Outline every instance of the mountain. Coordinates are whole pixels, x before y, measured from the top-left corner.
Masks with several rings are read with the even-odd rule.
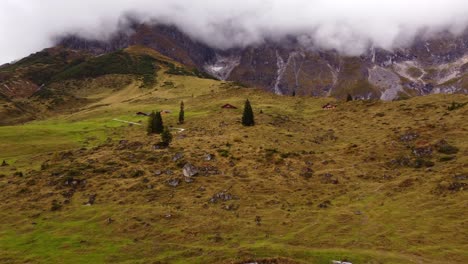
[[[96,96],[104,90],[110,90],[117,91],[134,80],[141,80],[141,88],[150,88],[157,84],[157,72],[162,70],[173,75],[197,76],[203,78],[213,78],[213,77],[192,67],[186,66],[164,56],[152,49],[139,46],[133,46],[95,55],[94,51],[74,50],[60,46],[56,46],[31,55],[13,64],[0,67],[0,125],[24,122],[57,114],[73,112],[80,108],[93,103]]]
[[[91,58],[57,75],[27,102],[51,115],[25,124],[0,127],[0,263],[227,263],[330,264],[333,260],[367,264],[451,264],[468,263],[467,251],[468,143],[466,120],[468,100],[466,95],[428,95],[401,101],[356,100],[351,102],[327,98],[281,96],[268,92],[199,76],[149,48],[134,46],[125,50]],[[149,118],[141,114],[162,110],[164,125],[172,127],[173,141],[169,148],[160,148],[158,135],[147,135],[146,126]],[[242,107],[248,97],[254,111],[255,127],[245,127],[241,125]],[[185,105],[185,123],[180,125],[178,115],[181,100]],[[158,68],[145,84],[148,61]],[[332,110],[321,109],[328,102],[337,106]],[[184,168],[188,168],[197,175],[184,176]],[[222,109],[228,103],[239,109]]]
[[[391,52],[375,49],[360,57],[344,57],[333,51],[307,50],[300,47],[294,38],[243,49],[217,50],[197,42],[172,27],[135,25],[132,34],[118,34],[108,42],[86,40],[73,36],[63,37],[57,45],[0,68],[0,259],[0,263],[231,263],[325,264],[345,262],[369,264],[452,264],[467,263],[468,136],[467,131],[468,100],[466,94],[437,94],[409,97],[438,91],[449,92],[448,88],[463,85],[466,68],[462,38],[447,36],[403,50]],[[159,111],[173,138],[169,146],[161,144],[161,136],[147,133],[148,114]],[[255,126],[245,127],[241,123],[246,98],[252,104]],[[389,99],[396,94],[400,100],[341,100],[349,93],[356,97]],[[184,105],[184,123],[178,121],[181,101]],[[377,87],[379,83],[392,86],[387,89]],[[444,85],[434,84],[447,76]],[[284,96],[294,92],[301,96]]]
[[[151,86],[153,81],[144,79],[160,68],[157,63],[167,63],[178,66],[172,71],[176,74],[188,74],[236,82],[245,86],[259,88],[282,95],[291,95],[345,98],[349,95],[357,99],[369,99],[396,100],[421,95],[444,93],[468,94],[468,31],[458,36],[442,33],[429,39],[418,37],[410,47],[388,51],[370,47],[367,53],[356,57],[342,55],[334,51],[303,47],[295,36],[277,41],[267,40],[261,45],[225,50],[212,48],[191,38],[174,26],[141,24],[133,23],[129,29],[117,33],[107,41],[91,40],[72,35],[58,37],[56,45],[13,63],[0,66],[0,124],[18,123],[64,111],[71,111],[89,103],[91,99],[83,97],[72,90],[77,87],[77,80],[101,79],[108,74],[126,75],[113,82],[118,82],[131,76],[146,80],[144,85]],[[153,52],[151,56],[127,52],[135,47],[142,47]]]
[[[357,98],[391,100],[434,93],[468,93],[468,31],[458,37],[448,33],[441,33],[428,39],[419,36],[410,47],[389,51],[370,47],[367,53],[357,57],[343,56],[334,51],[317,49],[312,47],[304,48],[295,37],[280,41],[267,41],[260,45],[243,48],[224,50],[215,49],[193,40],[173,26],[156,25],[154,26],[134,24],[131,34],[118,33],[110,40],[105,42],[85,39],[74,36],[67,36],[60,39],[58,45],[75,50],[89,51],[95,54],[101,54],[120,49],[133,45],[142,45],[153,49],[183,64],[198,68],[222,80],[235,81],[253,87],[257,87],[280,94],[290,95],[294,92],[299,95],[346,97],[347,93]]]

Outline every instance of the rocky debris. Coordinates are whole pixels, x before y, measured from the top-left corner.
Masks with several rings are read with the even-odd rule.
[[[191,177],[184,177],[184,181],[187,183],[191,183],[195,180]]]
[[[317,136],[311,141],[317,144],[321,144],[326,141],[335,141],[339,138],[336,136],[335,135],[335,131],[331,129],[326,132],[326,133],[321,136]]]
[[[455,192],[466,190],[467,190],[468,185],[467,183],[457,182],[451,182],[447,189],[450,191]]]
[[[458,175],[454,175],[453,177],[456,181],[457,180],[461,181],[468,180],[468,174],[456,174]]]
[[[186,177],[192,177],[198,174],[199,172],[197,168],[191,164],[189,163],[187,163],[183,168],[183,175]]]
[[[219,169],[217,167],[213,166],[202,166],[204,167],[200,167],[199,170],[200,174],[201,174],[205,176],[212,175],[219,175],[220,173]]]
[[[152,148],[154,149],[152,150],[160,150],[165,148],[165,147],[159,144],[154,144]]]
[[[409,142],[413,141],[419,137],[419,134],[415,132],[411,131],[407,131],[409,132],[406,132],[402,135],[400,137],[400,141],[405,142]]]
[[[184,154],[182,153],[176,153],[172,159],[172,161],[176,162],[177,161],[181,160],[184,156]]]
[[[437,186],[435,190],[436,193],[441,194],[448,192],[452,192],[452,193],[464,191],[468,190],[468,183],[460,181],[441,181]]]
[[[239,205],[234,204],[231,204],[223,206],[223,209],[229,211],[236,211],[239,207]]]
[[[412,163],[411,159],[408,157],[405,156],[401,156],[391,160],[388,164],[391,167],[410,167]]]
[[[177,187],[180,183],[180,179],[171,179],[167,181],[167,184],[172,187]]]
[[[73,187],[71,188],[76,189],[80,187],[84,187],[86,184],[86,180],[76,179],[72,177],[70,177],[66,179],[63,184],[65,185],[63,186]]]
[[[174,216],[171,214],[165,214],[164,217],[166,219],[170,219]]]
[[[313,175],[314,171],[310,168],[308,167],[304,167],[306,168],[303,168],[300,175],[305,178],[308,179],[310,179]]]
[[[210,161],[214,159],[214,155],[210,154],[206,154],[205,156],[204,154],[204,160],[206,161]]]
[[[434,166],[435,164],[435,163],[429,160],[427,160],[422,158],[418,158],[414,160],[413,165],[414,168],[425,168],[423,167],[429,168]]]
[[[215,194],[214,194],[210,200],[211,203],[217,203],[219,201],[228,201],[238,198],[227,192],[220,192]]]
[[[88,198],[88,202],[84,204],[87,205],[89,206],[94,204],[96,200],[97,194],[91,194]]]
[[[432,156],[433,150],[432,146],[420,146],[422,147],[417,147],[413,149],[413,154],[417,157],[428,157]]]
[[[261,223],[262,220],[260,216],[256,216],[255,219],[255,221],[258,226],[262,224]]]
[[[331,206],[331,201],[327,200],[325,201],[324,201],[317,206],[320,208],[325,209]]]
[[[165,173],[168,175],[173,175],[174,174],[172,170],[168,169],[168,171],[167,169]]]
[[[64,151],[66,152],[61,152],[56,155],[56,159],[59,160],[63,160],[72,158],[74,156],[73,152],[69,151]]]
[[[339,184],[339,180],[336,178],[332,176],[334,175],[330,173],[326,173],[324,174],[323,174],[321,178],[321,182],[324,184]]]
[[[119,145],[125,145],[129,143],[129,141],[127,140],[120,140],[119,143]]]
[[[137,142],[139,141],[134,142],[130,142],[127,140],[121,140],[118,145],[117,148],[117,150],[138,150],[140,149],[145,145],[141,142]]]

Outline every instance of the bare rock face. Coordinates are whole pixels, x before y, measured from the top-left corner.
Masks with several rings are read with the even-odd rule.
[[[103,54],[134,45],[142,45],[153,49],[181,63],[208,73],[222,80],[234,81],[254,87],[258,87],[278,94],[289,95],[333,96],[339,98],[345,98],[349,92],[354,98],[392,100],[417,95],[424,95],[436,93],[468,93],[468,51],[468,31],[456,36],[446,32],[428,38],[418,37],[411,46],[392,50],[384,50],[370,46],[367,52],[359,56],[346,56],[335,51],[303,46],[298,38],[292,37],[282,41],[266,41],[260,45],[225,50],[221,50],[193,40],[174,26],[157,25],[153,26],[135,23],[132,27],[131,33],[118,33],[108,42],[86,40],[73,36],[66,36],[58,41],[59,45],[76,50],[85,50],[94,54]]]
[[[183,168],[183,175],[186,177],[192,177],[198,174],[199,172],[197,168],[191,164],[189,163],[187,163]]]

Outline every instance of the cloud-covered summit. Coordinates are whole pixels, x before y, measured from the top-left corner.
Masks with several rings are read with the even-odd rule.
[[[343,53],[356,55],[364,51],[371,45],[386,49],[390,49],[407,44],[423,31],[427,34],[448,30],[456,34],[466,29],[468,22],[468,1],[464,0],[323,0],[184,0],[51,0],[2,0],[0,4],[0,64],[19,58],[52,45],[54,37],[62,34],[73,33],[89,38],[105,39],[125,24],[125,17],[131,16],[140,22],[172,24],[195,39],[217,48],[226,48],[239,47],[261,43],[266,39],[280,39],[291,35],[299,37],[303,45],[337,50]]]

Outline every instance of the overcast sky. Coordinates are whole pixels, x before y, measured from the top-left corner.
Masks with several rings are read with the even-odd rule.
[[[428,27],[434,32],[448,29],[456,33],[465,29],[468,24],[468,0],[0,0],[0,64],[14,60],[53,45],[53,37],[65,33],[78,33],[89,38],[104,38],[116,30],[123,14],[133,13],[143,22],[156,21],[175,24],[193,37],[210,45],[222,48],[257,44],[266,38],[280,38],[289,34],[298,35],[305,45],[314,45],[324,48],[333,48],[348,54],[359,54],[371,43],[379,47],[390,49],[412,40],[418,31]]]

